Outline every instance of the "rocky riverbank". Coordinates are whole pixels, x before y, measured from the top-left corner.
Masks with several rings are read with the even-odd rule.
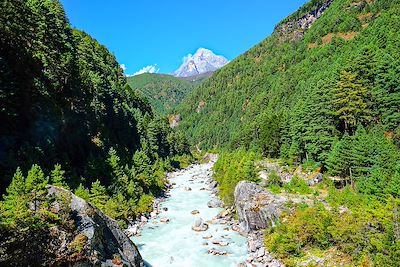
[[[240,267],[263,266],[267,267],[277,267],[284,266],[283,263],[273,257],[264,246],[264,239],[263,230],[269,225],[273,225],[276,219],[278,218],[283,207],[284,199],[276,198],[276,196],[264,190],[259,186],[250,182],[242,181],[236,186],[235,195],[235,207],[231,207],[226,209],[219,214],[218,218],[230,226],[231,230],[239,233],[247,238],[247,242],[248,256],[245,262],[239,264]],[[218,190],[214,180],[211,179],[207,182],[214,187],[213,194],[217,194]],[[236,210],[240,221],[235,220],[233,215]]]
[[[245,261],[248,255],[246,247],[246,238],[239,234],[239,224],[233,220],[233,209],[222,209],[223,204],[217,196],[218,190],[216,182],[212,178],[212,167],[217,158],[213,157],[207,164],[195,164],[184,170],[169,174],[171,186],[166,198],[157,203],[152,216],[145,216],[136,226],[138,233],[131,238],[137,243],[142,256],[154,266],[162,266],[166,265],[175,266],[229,266],[236,267],[241,262]],[[186,255],[191,255],[190,259]]]

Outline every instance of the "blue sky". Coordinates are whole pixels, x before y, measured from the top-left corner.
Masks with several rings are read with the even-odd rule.
[[[194,52],[200,47],[205,47],[231,60],[247,50],[271,34],[275,25],[282,19],[296,10],[307,1],[301,0],[272,1],[268,0],[204,0],[198,1],[186,0],[61,0],[71,24],[75,27],[89,33],[101,43],[107,46],[111,52],[115,54],[120,64],[126,65],[126,74],[133,74],[144,67],[157,65],[151,70],[163,73],[170,73],[177,69],[186,55]]]

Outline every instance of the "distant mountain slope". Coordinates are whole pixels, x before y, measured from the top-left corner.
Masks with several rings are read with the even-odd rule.
[[[180,103],[183,98],[194,89],[199,82],[196,80],[192,82],[192,81],[180,79],[170,75],[160,74],[154,74],[146,73],[140,75],[129,77],[128,76],[127,81],[131,88],[138,91],[148,99],[150,103],[156,111],[160,114],[165,114],[169,112]]]
[[[196,76],[216,71],[218,69],[226,65],[229,61],[222,56],[217,56],[211,51],[207,49],[203,48],[199,48],[194,55],[190,55],[180,67],[177,71],[174,72],[174,76],[179,77],[189,77]]]
[[[272,35],[221,69],[188,96],[178,108],[182,118],[181,127],[192,141],[204,148],[220,146],[255,148],[270,156],[280,156],[297,160],[307,158],[325,161],[334,142],[346,135],[353,135],[358,125],[370,128],[379,123],[387,131],[399,131],[397,127],[400,123],[400,86],[398,81],[393,80],[399,73],[400,14],[399,1],[389,1],[385,0],[367,1],[339,0],[330,1],[312,0],[278,25]],[[343,92],[348,87],[356,87],[359,92],[354,93],[356,89]],[[357,95],[357,99],[352,98],[352,92]],[[385,81],[391,81],[388,85]]]

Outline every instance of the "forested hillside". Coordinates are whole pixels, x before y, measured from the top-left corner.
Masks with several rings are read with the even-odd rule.
[[[32,201],[42,201],[48,184],[54,184],[74,190],[76,194],[86,199],[122,223],[150,209],[153,196],[165,186],[164,175],[166,171],[179,166],[178,156],[189,152],[183,135],[171,130],[167,119],[155,115],[147,100],[130,88],[115,57],[102,45],[86,33],[71,28],[59,1],[49,0],[5,0],[0,7],[0,187],[1,194],[6,193],[0,207],[0,225],[6,229],[20,229],[39,226],[38,221],[49,219],[51,212],[44,207],[41,214],[34,212],[28,207]]]
[[[131,88],[137,91],[148,99],[152,107],[154,107],[155,111],[160,114],[167,114],[181,102],[183,98],[191,92],[199,82],[182,79],[170,75],[145,73],[145,74],[138,75],[127,78],[127,81]]]
[[[336,0],[308,30],[311,19],[305,15],[319,6],[326,1],[312,1],[278,25],[271,36],[223,68],[186,98],[178,111],[182,117],[181,128],[193,142],[203,148],[222,147],[255,149],[260,151],[266,156],[281,157],[290,162],[301,162],[304,158],[326,163],[332,172],[339,175],[348,175],[352,164],[346,165],[339,163],[351,149],[355,149],[357,140],[362,136],[364,147],[356,148],[364,151],[364,156],[368,158],[369,153],[378,149],[373,145],[366,147],[369,141],[376,144],[377,138],[380,142],[399,146],[400,130],[400,91],[399,76],[400,56],[397,48],[400,38],[398,31],[400,5],[398,1],[379,0],[375,1],[364,1]],[[363,170],[371,175],[369,164]],[[365,164],[365,160],[357,159]]]
[[[282,196],[302,196],[304,203],[288,203],[289,212],[284,212],[276,224],[265,233],[265,247],[290,266],[310,265],[310,256],[322,258],[323,265],[342,266],[396,266],[399,262],[400,231],[398,210],[400,190],[400,51],[397,47],[400,42],[400,1],[392,0],[359,1],[349,0],[319,1],[313,0],[308,3],[277,25],[272,35],[218,71],[184,100],[175,113],[181,115],[180,129],[186,132],[192,143],[200,148],[225,150],[214,168],[216,179],[219,183],[220,195],[226,204],[232,205],[235,187],[240,180],[259,182],[260,158],[276,158],[267,160],[267,166],[279,161],[279,176],[274,166],[263,184],[269,191]],[[307,171],[306,177],[323,172],[323,182],[317,186],[309,186],[301,176],[302,169]],[[283,183],[282,178],[290,172],[293,177],[290,182]]]

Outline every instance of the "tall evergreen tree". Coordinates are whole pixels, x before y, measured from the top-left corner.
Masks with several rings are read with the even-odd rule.
[[[34,164],[28,172],[28,174],[25,183],[25,188],[26,192],[28,195],[30,200],[32,200],[34,205],[34,211],[37,212],[39,203],[44,200],[45,197],[47,192],[46,187],[48,183],[48,179],[45,175],[39,165]]]
[[[17,169],[10,184],[6,190],[7,194],[4,197],[5,200],[10,200],[16,197],[16,196],[20,196],[26,193],[25,190],[25,179],[22,173],[20,168],[17,168]]]
[[[383,124],[389,129],[393,130],[400,125],[400,60],[393,58],[390,54],[385,54],[379,64],[376,77],[374,94],[377,102],[377,106],[376,107],[381,117]]]
[[[92,203],[100,209],[103,209],[105,205],[109,198],[106,188],[103,186],[101,184],[99,180],[97,180],[93,183],[92,183],[90,191],[90,202]]]
[[[357,75],[348,71],[344,70],[340,73],[339,80],[333,90],[334,97],[333,100],[333,104],[336,109],[335,114],[343,123],[345,132],[353,133],[356,127],[359,123],[363,123],[367,122],[371,120],[371,112],[368,108],[366,101],[367,95],[367,88],[363,86],[361,82],[358,80]]]
[[[54,184],[52,185],[63,187],[67,189],[69,188],[65,181],[65,171],[63,170],[62,169],[60,164],[56,164],[51,172],[50,179],[51,177],[51,184]]]

